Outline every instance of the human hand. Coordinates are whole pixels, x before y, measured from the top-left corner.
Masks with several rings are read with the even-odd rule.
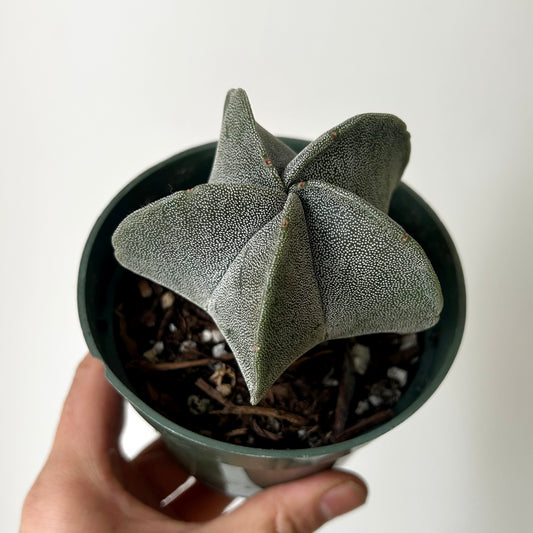
[[[202,533],[250,532],[259,533],[306,533],[314,531],[328,520],[357,507],[365,502],[367,491],[362,480],[346,472],[326,471],[304,479],[269,488],[255,495],[231,512],[220,514],[232,499],[197,482],[166,507],[161,508],[160,501],[187,479],[188,475],[175,461],[160,440],[154,442],[131,461],[125,460],[119,449],[119,438],[123,423],[123,402],[105,378],[102,363],[87,355],[79,366],[64,406],[50,456],[26,498],[22,512],[21,533],[103,533],[119,531],[123,533],[181,533],[191,531]]]

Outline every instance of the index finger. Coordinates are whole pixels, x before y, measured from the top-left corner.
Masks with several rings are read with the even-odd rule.
[[[81,361],[78,367],[69,392],[64,404],[55,439],[53,449],[64,454],[75,454],[79,457],[92,459],[100,463],[108,460],[110,449],[118,449],[118,441],[123,422],[123,404],[122,399],[105,378],[103,364],[89,354]]]

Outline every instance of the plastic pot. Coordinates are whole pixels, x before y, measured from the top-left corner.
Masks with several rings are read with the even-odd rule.
[[[394,408],[395,416],[390,420],[350,440],[312,449],[273,450],[252,448],[226,443],[197,434],[162,416],[137,396],[121,363],[117,347],[118,341],[113,318],[117,284],[125,272],[114,258],[111,242],[111,235],[121,220],[134,210],[173,191],[190,188],[208,179],[217,143],[210,143],[182,152],[148,169],[126,186],[108,205],[93,227],[83,253],[78,280],[78,305],[81,324],[90,353],[104,362],[107,379],[115,388],[161,435],[167,446],[186,469],[204,483],[227,494],[247,496],[264,487],[301,477],[330,467],[338,459],[395,427],[416,411],[432,394],[443,380],[455,357],[462,337],[465,319],[465,289],[461,265],[452,241],[443,225],[428,205],[406,185],[400,185],[392,199],[390,216],[406,229],[424,248],[440,280],[444,297],[444,309],[438,324],[424,333],[424,351],[415,377]],[[282,139],[298,152],[308,142],[294,139]]]

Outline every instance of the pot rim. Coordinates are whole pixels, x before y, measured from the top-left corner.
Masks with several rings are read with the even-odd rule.
[[[81,257],[77,288],[78,312],[83,333],[91,355],[101,360],[105,367],[105,376],[115,389],[144,417],[154,422],[168,433],[178,436],[203,447],[212,448],[225,452],[242,456],[267,458],[307,458],[338,454],[359,446],[389,431],[401,423],[419,409],[436,390],[447,374],[454,360],[460,344],[464,330],[466,315],[466,293],[463,272],[456,248],[447,230],[431,207],[411,188],[401,181],[399,187],[405,188],[428,213],[436,224],[449,250],[457,277],[458,306],[456,324],[452,338],[448,340],[447,354],[437,372],[414,401],[391,419],[372,428],[360,435],[344,441],[314,448],[273,449],[263,448],[255,448],[225,442],[202,435],[181,426],[159,413],[142,400],[139,396],[117,377],[105,362],[94,338],[87,311],[87,301],[85,291],[89,260],[95,242],[103,225],[118,203],[131,189],[158,170],[183,158],[215,150],[217,142],[210,142],[182,151],[148,168],[122,188],[108,204],[96,221],[89,235]],[[283,142],[300,144],[309,142],[297,138],[280,137]]]

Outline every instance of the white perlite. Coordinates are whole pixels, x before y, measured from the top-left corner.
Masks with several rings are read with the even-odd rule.
[[[201,340],[203,343],[207,343],[212,342],[213,338],[213,334],[212,330],[206,329],[205,329],[200,333]]]
[[[387,371],[387,377],[394,380],[398,383],[400,387],[404,387],[406,385],[408,377],[408,372],[404,369],[397,367],[390,367]]]
[[[383,402],[383,400],[381,397],[374,394],[373,394],[368,397],[368,400],[372,406],[376,407],[380,406]]]
[[[369,410],[370,408],[369,402],[365,400],[361,400],[363,401],[359,401],[357,406],[355,410],[355,414],[359,416],[363,414]]]
[[[370,359],[370,349],[366,346],[356,343],[351,350],[351,355],[353,359],[353,363],[355,371],[362,376],[366,373]]]
[[[223,355],[227,354],[225,342],[220,342],[222,343],[217,344],[212,347],[212,353],[213,357],[218,358],[222,357]]]
[[[143,357],[145,358],[152,363],[156,363],[158,359],[158,355],[160,355],[164,350],[164,343],[160,341],[154,344],[153,347],[143,353]]]
[[[215,343],[219,343],[224,341],[225,339],[222,333],[217,329],[215,329],[211,331],[212,335],[212,341]]]

